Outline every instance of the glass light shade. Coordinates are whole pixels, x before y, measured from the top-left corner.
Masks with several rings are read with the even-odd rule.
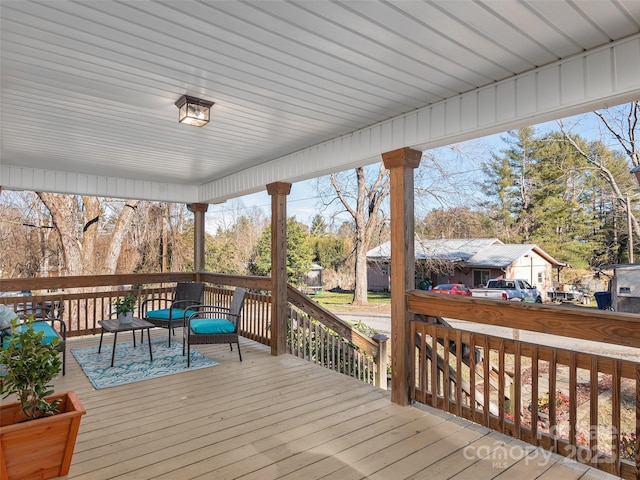
[[[175,104],[179,110],[179,122],[185,124],[201,127],[207,124],[210,118],[210,107],[215,103],[204,100],[184,95]]]

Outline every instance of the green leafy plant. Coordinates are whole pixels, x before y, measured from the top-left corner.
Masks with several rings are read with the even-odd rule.
[[[11,336],[8,342],[0,352],[0,364],[3,368],[4,374],[0,379],[0,394],[5,398],[13,394],[17,396],[27,420],[31,420],[56,414],[60,400],[56,400],[51,403],[47,402],[44,398],[54,393],[51,382],[60,373],[62,364],[57,351],[58,338],[54,338],[51,343],[44,343],[44,333],[35,331],[33,327],[34,317],[30,316],[21,326],[17,318],[11,321]]]
[[[127,293],[124,297],[117,300],[114,303],[115,310],[118,315],[133,312],[135,308],[136,298],[133,294]]]

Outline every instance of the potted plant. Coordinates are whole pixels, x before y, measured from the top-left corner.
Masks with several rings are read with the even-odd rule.
[[[135,308],[136,298],[134,295],[129,292],[122,298],[115,301],[114,304],[118,319],[121,324],[125,324],[132,323],[133,319],[133,312]]]
[[[32,317],[21,323],[17,319],[11,320],[11,334],[4,339],[0,357],[0,393],[3,399],[15,394],[19,401],[0,405],[0,441],[1,449],[0,478],[12,480],[37,478],[43,479],[67,475],[69,470],[81,418],[86,412],[74,392],[66,392],[55,394],[50,383],[61,372],[61,361],[56,350],[57,338],[45,344],[44,334],[33,329],[34,318]]]

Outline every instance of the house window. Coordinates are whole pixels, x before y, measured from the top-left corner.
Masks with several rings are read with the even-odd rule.
[[[542,284],[543,282],[543,274],[542,272],[538,272],[537,277],[537,282],[538,284]]]
[[[473,270],[473,287],[480,287],[486,285],[490,277],[490,270]]]
[[[385,264],[381,266],[381,274],[385,276],[388,276],[389,274],[389,265],[387,264]]]

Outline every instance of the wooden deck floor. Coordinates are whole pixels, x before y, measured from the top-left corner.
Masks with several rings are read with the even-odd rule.
[[[250,341],[243,341],[243,362],[225,346],[197,346],[199,350],[220,362],[218,366],[102,390],[94,390],[71,354],[67,357],[67,375],[56,380],[56,391],[76,390],[87,411],[82,421],[69,479],[248,479],[262,480],[275,479],[445,479],[595,479],[616,478],[540,450],[492,431],[426,407],[400,407],[391,403],[389,393],[288,355],[272,357],[268,348]],[[97,343],[98,338],[71,339],[69,348]]]

